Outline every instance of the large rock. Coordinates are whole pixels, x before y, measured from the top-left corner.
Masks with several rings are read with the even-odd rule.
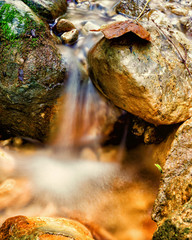
[[[191,142],[192,130],[192,119],[189,119],[178,128],[176,132],[174,131],[160,147],[161,155],[158,155],[159,160],[158,160],[162,167],[163,172],[162,175],[159,192],[156,200],[154,206],[152,217],[158,224],[160,229],[156,236],[160,236],[159,234],[166,224],[173,229],[169,232],[165,234],[170,237],[165,238],[166,239],[171,239],[172,234],[173,230],[177,233],[177,231],[182,233],[188,226],[192,221],[191,207],[192,191],[192,146]],[[164,238],[153,238],[156,239],[164,239]],[[190,224],[190,233],[192,228]],[[189,239],[187,238],[180,238],[183,239]],[[176,227],[172,227],[174,224]]]
[[[183,205],[182,209],[174,212],[169,217],[162,221],[158,228],[153,237],[153,240],[160,240],[158,239],[165,240],[169,239],[174,240],[188,240],[192,238],[192,198],[190,201]]]
[[[47,20],[51,20],[56,18],[61,15],[65,13],[67,9],[67,0],[21,0],[25,3],[36,13],[40,16],[46,18]]]
[[[109,40],[104,38],[91,49],[88,56],[89,60],[90,70],[93,82],[100,92],[109,99],[117,106],[147,121],[156,125],[177,123],[188,119],[192,114],[192,88],[191,75],[188,71],[192,72],[192,43],[185,35],[171,24],[171,19],[159,11],[154,11],[150,16],[166,34],[165,36],[157,26],[151,20],[143,19],[142,24],[151,33],[151,42],[144,41],[130,32],[118,38]],[[169,36],[184,57],[187,52],[187,63],[188,70],[182,61],[174,45],[169,42],[166,36]]]
[[[61,89],[65,80],[66,70],[66,60],[58,53],[57,49],[53,43],[49,38],[49,31],[47,27],[30,9],[30,8],[21,1],[11,1],[7,0],[1,2],[0,17],[0,35],[1,41],[0,50],[1,54],[0,61],[0,74],[1,78],[0,85],[0,116],[1,134],[10,133],[13,135],[27,136],[41,140],[45,140],[49,134],[51,120],[54,111],[53,107],[61,92]]]

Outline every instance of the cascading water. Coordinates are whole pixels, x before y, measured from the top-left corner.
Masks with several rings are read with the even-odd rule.
[[[44,150],[36,154],[27,161],[21,158],[17,163],[17,172],[22,176],[27,176],[31,179],[36,197],[42,194],[48,199],[52,199],[57,202],[60,200],[69,208],[82,210],[82,206],[90,200],[90,196],[95,196],[94,199],[98,199],[98,196],[101,189],[110,188],[110,182],[115,177],[119,167],[113,163],[109,163],[94,161],[90,161],[89,157],[80,157],[79,149],[85,148],[88,144],[93,149],[93,153],[99,146],[100,137],[98,128],[102,123],[102,118],[107,116],[112,104],[104,100],[96,91],[87,73],[88,71],[87,66],[82,66],[82,62],[87,65],[86,60],[88,50],[92,47],[95,42],[102,37],[102,33],[87,33],[85,34],[80,34],[79,41],[72,46],[58,45],[58,50],[64,57],[68,65],[68,78],[65,89],[63,94],[64,98],[63,108],[61,112],[61,117],[60,126],[58,132],[54,138],[52,150]],[[91,17],[95,22],[99,13],[104,12],[105,8],[98,5],[98,13]],[[82,14],[82,10],[73,5],[72,10]],[[105,17],[99,22],[104,23],[108,20],[111,21],[109,17]],[[91,16],[94,7],[90,4],[90,10],[88,15]],[[118,157],[122,156],[121,150]],[[69,17],[70,15],[70,5],[69,7]],[[97,153],[95,152],[96,160],[97,158]],[[75,17],[79,16],[75,14]]]
[[[74,147],[75,141],[79,141],[79,144],[83,144],[83,142],[94,142],[96,146],[98,143],[99,137],[96,131],[103,114],[100,110],[104,107],[106,109],[111,107],[111,104],[102,98],[95,89],[88,75],[87,57],[87,53],[92,46],[103,37],[102,33],[97,33],[89,31],[89,30],[97,28],[101,25],[116,20],[117,15],[110,17],[108,15],[107,8],[99,3],[95,4],[87,3],[75,5],[73,1],[69,6],[69,10],[65,17],[66,19],[70,19],[77,27],[80,33],[78,41],[71,46],[58,45],[59,52],[65,57],[69,65],[69,77],[64,95],[65,95],[64,105],[61,128],[58,135],[55,140],[57,146],[59,145],[63,147]],[[105,2],[109,10],[116,1],[107,1]],[[85,24],[92,24],[86,28]],[[119,18],[125,19],[123,16]]]

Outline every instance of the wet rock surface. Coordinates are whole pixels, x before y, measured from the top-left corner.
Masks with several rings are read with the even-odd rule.
[[[170,222],[173,222],[176,227],[172,229],[172,232],[175,228],[175,235],[179,230],[179,232],[184,230],[184,226],[192,222],[192,218],[191,211],[190,207],[192,194],[192,162],[191,157],[192,151],[191,146],[192,124],[192,119],[189,119],[179,127],[177,131],[172,133],[169,137],[165,142],[166,147],[160,150],[164,151],[165,156],[160,156],[160,160],[162,158],[161,164],[163,171],[158,195],[154,205],[153,214],[152,213],[153,220],[157,221],[160,229],[157,233],[156,233],[158,237],[163,228],[164,229],[167,223],[171,226]],[[171,240],[171,233],[166,233]],[[189,229],[191,233],[191,226]],[[180,238],[183,239],[188,239],[186,238]]]
[[[139,15],[142,11],[147,1],[145,0],[138,1],[134,0],[123,0],[121,1],[116,5],[115,9],[117,13],[119,13],[127,15],[127,16],[135,18],[139,16]],[[145,13],[149,11],[151,9],[147,6],[144,12]]]
[[[43,17],[47,19],[48,20],[52,20],[65,13],[67,9],[67,0],[45,0],[47,1],[41,0],[21,0],[27,5],[36,13],[41,17]]]
[[[171,239],[175,240],[179,239],[184,240],[191,239],[192,233],[192,227],[191,229],[192,220],[191,215],[192,217],[192,202],[190,199],[190,201],[183,205],[183,207],[179,210],[177,212],[177,210],[171,214],[166,219],[162,221],[158,228],[153,237],[153,240],[154,240],[163,239],[161,240]]]
[[[73,30],[71,29],[75,29],[75,27],[69,20],[62,18],[61,19],[60,18],[55,26],[56,31],[59,33],[67,32]]]
[[[1,114],[0,117],[1,131],[1,135],[9,134],[26,136],[37,139],[43,140],[48,137],[50,129],[50,121],[53,110],[53,106],[59,96],[66,77],[66,60],[60,54],[50,38],[48,27],[21,1],[16,1],[10,4],[9,1],[4,1],[1,7],[0,28],[0,36],[2,41],[0,48],[1,56],[0,63],[0,73],[1,77],[0,88],[1,103],[0,110]]]
[[[94,85],[102,92],[104,96],[110,99],[117,106],[147,121],[156,125],[177,123],[185,120],[191,116],[191,73],[187,72],[191,70],[191,64],[190,60],[192,55],[191,48],[192,50],[191,42],[184,33],[176,29],[171,23],[170,19],[164,14],[159,11],[156,11],[151,14],[149,21],[143,19],[142,24],[151,33],[151,42],[144,41],[138,38],[131,33],[125,35],[121,37],[109,40],[104,38],[91,49],[89,53],[89,61],[92,78]],[[182,62],[175,47],[169,41],[167,36],[171,37],[183,56],[187,53],[188,58],[187,67]],[[161,27],[166,35],[161,32]],[[153,19],[157,25],[152,21]]]

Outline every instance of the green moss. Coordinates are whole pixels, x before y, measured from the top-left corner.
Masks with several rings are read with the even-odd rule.
[[[19,12],[13,5],[9,4],[5,4],[1,7],[0,12],[0,36],[1,40],[6,40],[10,42],[14,42],[18,37],[22,37],[26,34],[30,34],[30,29],[35,29],[37,33],[38,32],[45,31],[45,26],[43,22],[42,21],[38,23],[31,17],[29,13],[25,12]]]
[[[21,28],[23,24],[22,21],[21,17],[19,13],[12,5],[8,4],[5,4],[1,7],[0,12],[0,22],[1,30],[0,28],[1,38],[8,40],[14,40],[17,36],[18,35],[17,32],[15,32],[13,28],[12,29],[13,24],[17,24],[17,27],[20,28]],[[17,18],[18,20],[18,21],[16,20]]]
[[[155,233],[152,239],[153,240],[178,240],[183,239],[182,236],[183,236],[176,227],[175,224],[172,223],[171,220],[166,220],[158,229]]]
[[[38,45],[38,39],[36,38],[32,38],[30,42],[30,44],[32,48],[36,48]]]
[[[39,238],[37,234],[28,234],[30,235],[15,237],[17,236],[13,236],[9,239],[12,240],[38,240]]]
[[[184,234],[189,234],[191,230],[189,229],[191,228],[185,228],[183,231]]]

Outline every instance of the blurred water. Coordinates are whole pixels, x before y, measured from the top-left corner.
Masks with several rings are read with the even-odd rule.
[[[60,52],[65,58],[69,65],[69,76],[65,90],[65,98],[64,105],[61,128],[59,130],[58,134],[54,140],[57,146],[67,149],[90,142],[94,143],[94,145],[98,145],[100,138],[98,131],[99,120],[102,114],[101,108],[111,108],[110,104],[99,95],[88,76],[88,70],[87,55],[90,48],[104,36],[101,32],[92,32],[91,29],[98,29],[101,25],[109,23],[118,19],[119,17],[125,20],[125,17],[120,16],[113,12],[113,7],[116,1],[102,1],[92,2],[86,1],[79,4],[75,4],[74,1],[70,1],[67,13],[64,16],[60,16],[57,20],[62,17],[69,19],[79,31],[79,37],[77,42],[72,45],[57,45]],[[111,14],[109,17],[109,11]]]
[[[80,145],[81,149],[91,144],[95,152],[99,147],[100,136],[98,128],[103,114],[102,108],[107,109],[113,106],[99,95],[88,76],[87,61],[87,54],[89,50],[103,35],[99,33],[88,32],[83,29],[86,23],[91,22],[98,25],[113,21],[113,17],[108,17],[107,12],[113,5],[115,1],[103,1],[101,6],[100,0],[99,2],[91,4],[87,2],[80,4],[76,4],[72,1],[69,5],[68,11],[65,17],[70,19],[71,22],[75,24],[79,31],[80,35],[78,41],[73,45],[58,45],[58,49],[65,59],[68,66],[68,77],[65,89],[63,94],[64,96],[63,108],[61,112],[61,120],[58,132],[54,139],[52,147],[37,153],[26,162],[21,158],[18,162],[17,172],[22,176],[28,176],[33,185],[33,191],[36,197],[43,196],[56,202],[61,201],[63,205],[71,206],[76,209],[80,207],[85,202],[89,201],[90,196],[96,200],[101,190],[105,188],[110,188],[110,183],[115,177],[118,171],[118,167],[116,164],[94,161],[88,158],[84,159],[78,154],[74,153]],[[121,150],[118,157],[122,157],[122,152]]]

